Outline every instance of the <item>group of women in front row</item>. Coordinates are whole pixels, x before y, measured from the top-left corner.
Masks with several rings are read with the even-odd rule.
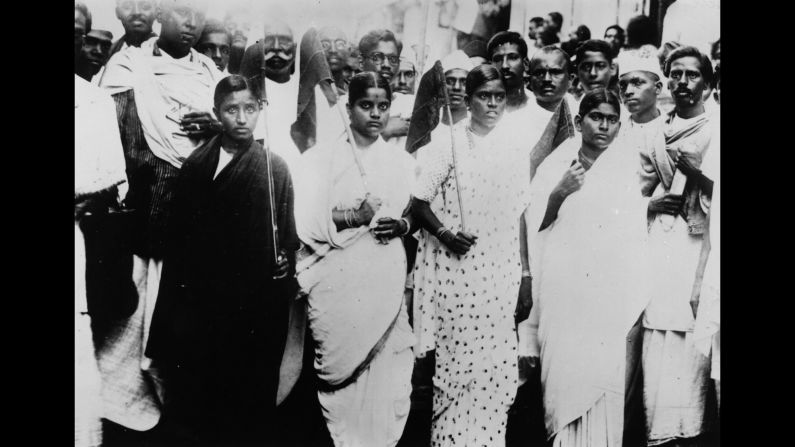
[[[637,179],[638,154],[611,145],[619,131],[620,104],[616,95],[601,88],[584,96],[575,119],[578,135],[564,142],[545,159],[530,182],[530,152],[535,142],[522,140],[500,125],[506,104],[506,89],[498,68],[481,64],[468,74],[465,87],[469,118],[452,126],[452,144],[433,141],[414,157],[385,143],[380,134],[389,116],[391,91],[388,83],[376,74],[362,73],[351,79],[348,108],[354,144],[344,135],[331,144],[307,152],[298,171],[294,173],[296,229],[300,240],[313,252],[317,262],[298,269],[297,279],[308,296],[308,322],[316,345],[315,370],[322,384],[319,399],[335,445],[396,445],[409,413],[414,348],[424,352],[435,348],[432,445],[503,445],[508,411],[518,387],[517,343],[529,343],[541,369],[547,431],[557,445],[571,445],[586,436],[612,446],[621,445],[626,334],[642,311],[642,245],[646,231],[646,210]],[[412,332],[404,299],[407,259],[401,238],[414,234],[420,240],[413,272],[415,285]],[[528,340],[518,340],[514,314],[519,294],[533,291]],[[520,252],[520,225],[527,225],[527,251]]]

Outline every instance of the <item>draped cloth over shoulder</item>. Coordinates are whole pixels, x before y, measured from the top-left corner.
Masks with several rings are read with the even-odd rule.
[[[308,319],[315,346],[315,370],[321,382],[319,398],[329,430],[336,445],[395,445],[400,438],[410,405],[412,354],[410,349],[414,342],[406,312],[402,305],[406,271],[405,251],[399,238],[392,239],[386,244],[380,244],[365,226],[337,231],[332,218],[332,209],[357,209],[366,195],[350,144],[344,136],[330,145],[319,146],[304,154],[301,167],[296,175],[296,221],[299,238],[316,254],[315,262],[303,267],[298,273],[299,284],[308,295]],[[371,226],[381,217],[399,218],[409,201],[411,182],[414,174],[413,159],[406,151],[390,146],[380,138],[368,147],[356,149],[368,178],[368,192],[383,202]]]
[[[546,210],[549,195],[578,154],[581,141],[577,138],[568,140],[550,155],[541,165],[531,186],[530,206],[527,213],[528,242],[535,302],[528,319],[533,333],[530,341],[541,359],[541,374],[547,433],[550,438],[566,429],[565,438],[579,426],[573,422],[594,416],[602,426],[601,431],[609,434],[610,446],[621,446],[624,394],[626,336],[645,306],[643,254],[646,224],[646,201],[642,198],[637,177],[637,155],[621,147],[609,147],[586,173],[582,188],[565,199],[554,222],[542,232],[538,231]]]
[[[113,94],[131,89],[134,91],[138,113],[148,146],[155,155],[178,168],[194,149],[206,141],[191,139],[181,134],[179,122],[183,114],[191,112],[212,112],[212,94],[216,84],[222,77],[212,60],[192,49],[188,55],[177,60],[157,47],[157,37],[153,37],[141,44],[140,48],[132,47],[116,54],[110,59],[99,85]]]

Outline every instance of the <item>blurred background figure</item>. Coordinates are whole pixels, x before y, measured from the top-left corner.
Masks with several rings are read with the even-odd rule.
[[[562,43],[560,46],[568,55],[575,54],[577,48],[579,44],[591,38],[591,33],[588,27],[584,25],[577,26],[577,28],[570,32],[568,41]]]
[[[324,52],[336,86],[340,94],[347,92],[348,84],[350,79],[353,75],[352,69],[348,71],[347,81],[344,73],[350,57],[351,45],[345,33],[337,27],[333,26],[326,26],[318,30],[318,36],[323,47]]]
[[[232,42],[232,35],[219,20],[209,18],[206,22],[205,27],[195,47],[196,50],[213,60],[219,70],[225,76],[229,74],[227,70],[230,57]]]
[[[561,32],[563,24],[563,15],[558,12],[550,12],[544,20],[544,27],[547,29],[553,30],[556,36],[557,36],[558,42],[562,41],[563,36],[562,36]]]
[[[640,57],[651,57],[657,53],[658,37],[658,31],[656,23],[650,17],[643,15],[632,17],[627,25],[626,32],[627,41],[623,50],[627,53],[633,53]]]
[[[401,55],[397,76],[393,78],[391,88],[395,92],[412,95],[415,93],[415,85],[417,74],[414,62],[409,58]]]
[[[617,57],[621,51],[625,43],[625,32],[623,28],[616,24],[609,27],[605,31],[603,40],[609,43],[614,50],[613,56]]]
[[[125,31],[124,35],[112,45],[109,56],[110,56],[130,46],[136,47],[140,47],[141,43],[150,38],[156,35],[153,31],[153,25],[155,18],[156,2],[152,0],[116,0],[115,16],[120,20]]]
[[[227,71],[231,74],[237,74],[240,70],[240,65],[242,61],[248,41],[248,35],[250,31],[250,24],[248,20],[248,16],[249,10],[238,5],[229,8],[224,17],[224,25],[227,30],[232,35],[232,43],[230,49],[229,61],[227,67]]]
[[[76,69],[77,74],[85,80],[90,82],[107,62],[110,56],[113,35],[108,31],[96,29],[92,29],[86,35],[81,50]]]
[[[720,57],[721,50],[720,39],[717,40],[717,41],[713,43],[710,54],[713,64],[716,66],[720,64],[720,60],[721,56]]]

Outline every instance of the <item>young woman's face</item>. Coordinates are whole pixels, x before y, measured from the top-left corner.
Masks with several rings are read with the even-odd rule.
[[[227,135],[233,140],[238,141],[246,141],[253,137],[253,132],[256,126],[260,108],[257,98],[248,90],[242,90],[240,91],[235,91],[225,97],[214,111],[218,119],[223,126],[224,132]]]
[[[503,114],[506,106],[506,92],[502,80],[492,80],[483,84],[475,90],[471,96],[467,96],[466,100],[471,112],[471,119],[480,125],[490,129],[495,126]]]
[[[353,105],[348,106],[352,130],[356,131],[361,135],[373,138],[377,138],[383,130],[389,118],[391,100],[388,96],[386,90],[381,88],[368,88],[365,95],[356,100]]]
[[[620,126],[618,110],[608,103],[602,103],[597,108],[593,108],[582,117],[577,115],[575,119],[575,123],[578,131],[582,133],[583,144],[584,143],[602,150],[606,149],[612,142],[618,133]]]

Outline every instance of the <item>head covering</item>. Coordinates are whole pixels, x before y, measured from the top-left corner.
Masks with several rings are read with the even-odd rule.
[[[400,68],[402,69],[406,64],[410,64],[412,68],[416,71],[417,67],[417,55],[411,47],[404,47],[401,52],[400,59]]]
[[[441,62],[443,68],[445,72],[454,69],[461,69],[469,71],[474,67],[474,65],[469,58],[466,53],[462,50],[456,50],[445,57]]]
[[[111,41],[113,40],[113,36],[111,32],[104,30],[97,29],[93,29],[88,33],[87,32],[86,37],[93,37],[102,40]]]
[[[619,69],[619,76],[634,71],[645,71],[654,74],[661,80],[665,78],[660,68],[658,59],[651,57],[642,57],[632,54],[621,53],[616,61]]]

